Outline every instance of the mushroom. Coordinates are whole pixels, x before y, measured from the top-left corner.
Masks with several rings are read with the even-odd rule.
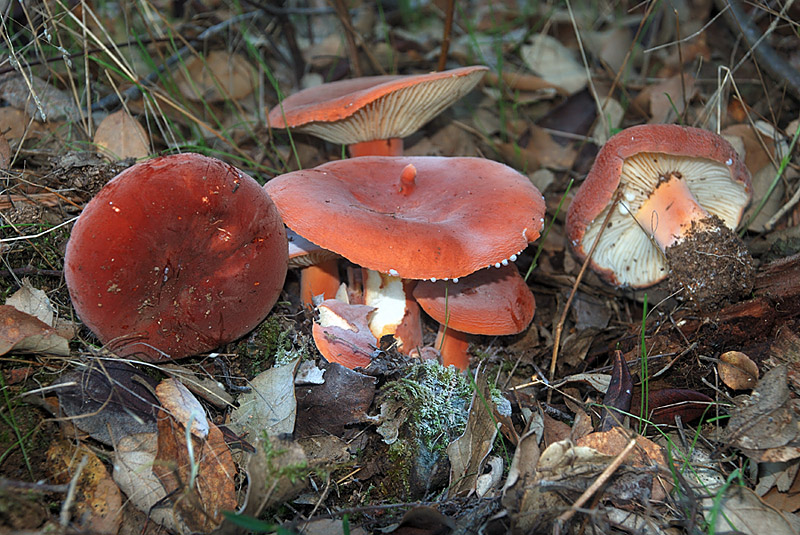
[[[334,299],[329,299],[322,302],[317,308],[319,315],[319,321],[313,323],[312,334],[318,349],[328,362],[336,362],[351,369],[367,367],[371,361],[371,355],[379,342],[370,330],[368,325],[370,316],[374,313],[374,308],[364,305],[353,305]]]
[[[535,308],[534,297],[515,265],[507,265],[497,269],[490,268],[481,270],[458,281],[418,282],[413,295],[423,310],[441,325],[434,345],[441,352],[443,365],[454,365],[463,370],[469,367],[468,344],[468,334],[493,335],[508,335],[520,333],[526,329],[534,316]]]
[[[382,274],[380,287],[402,284],[399,279],[452,279],[462,277],[488,266],[500,267],[514,261],[519,253],[538,237],[544,222],[544,198],[527,178],[507,166],[488,160],[475,158],[393,157],[371,156],[331,162],[312,169],[297,171],[276,177],[264,186],[275,202],[287,226],[313,242],[346,258],[356,264]],[[407,301],[397,292],[398,310]]]
[[[66,251],[64,276],[77,314],[104,344],[119,340],[115,351],[122,356],[138,355],[148,361],[183,357],[216,348],[249,332],[265,318],[282,290],[287,267],[287,245],[285,231],[276,207],[257,182],[229,164],[197,154],[183,154],[156,158],[132,166],[115,177],[87,204],[73,229]]]
[[[446,71],[415,75],[375,76],[332,82],[300,91],[288,97],[270,111],[268,119],[270,127],[284,129],[289,128],[299,132],[308,133],[334,143],[348,145],[351,156],[376,155],[401,155],[403,151],[402,138],[410,135],[474,88],[489,68],[482,66],[471,66]]]
[[[730,144],[720,136],[705,130],[674,125],[643,125],[629,128],[612,137],[599,152],[591,170],[569,207],[566,228],[571,245],[579,257],[585,258],[597,238],[609,210],[613,210],[591,259],[591,267],[611,284],[640,289],[658,283],[670,275],[671,288],[701,306],[707,307],[746,295],[752,287],[754,269],[749,253],[733,231],[751,198],[751,181],[749,172]],[[615,207],[613,201],[618,190],[619,202]]]
[[[322,300],[334,298],[340,286],[340,279],[338,271],[338,262],[339,256],[316,245],[299,235],[295,231],[287,230],[289,269],[301,268],[300,293],[301,301],[303,305],[310,308],[314,306],[313,301],[314,296],[322,296]]]

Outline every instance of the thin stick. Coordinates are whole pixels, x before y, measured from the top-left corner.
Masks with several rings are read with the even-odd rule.
[[[569,308],[577,292],[578,287],[589,264],[593,254],[598,244],[614,210],[621,196],[622,190],[618,189],[614,197],[611,205],[603,221],[602,226],[591,248],[584,261],[576,279],[556,328],[554,339],[554,344],[549,372],[549,380],[551,384],[554,378],[561,336]],[[552,390],[548,390],[548,402],[550,402],[552,394]]]
[[[60,515],[60,526],[65,527],[69,524],[70,518],[69,511],[75,499],[77,485],[83,470],[88,463],[89,459],[87,454],[84,454],[76,469],[76,470],[69,484],[67,494],[61,508]]]
[[[451,37],[454,14],[455,6],[455,0],[448,0],[447,4],[447,8],[440,54],[438,64],[438,71],[444,71],[446,67],[447,57],[449,49]]]
[[[583,504],[601,487],[604,485],[611,476],[619,467],[636,444],[635,438],[631,438],[627,445],[614,460],[587,489],[582,494],[572,505],[569,510],[565,512],[557,518],[557,523],[563,524],[569,521]]]

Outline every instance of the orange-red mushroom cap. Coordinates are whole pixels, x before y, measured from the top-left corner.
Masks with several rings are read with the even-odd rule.
[[[455,283],[440,281],[433,283],[429,281],[418,282],[413,295],[423,310],[435,320],[451,329],[471,334],[494,335],[507,335],[519,333],[526,329],[532,320],[535,312],[535,300],[533,295],[515,265],[508,265],[499,269],[491,268],[481,270]]]
[[[132,166],[113,179],[87,204],[73,229],[65,256],[65,276],[74,307],[82,320],[105,344],[120,339],[113,347],[122,356],[137,355],[146,360],[183,357],[216,348],[249,332],[265,318],[280,294],[286,274],[288,249],[284,227],[274,204],[255,180],[229,164],[194,153],[155,158]]]
[[[298,131],[308,133],[334,143],[349,144],[373,140],[405,137],[415,132],[422,126],[474,88],[489,68],[482,66],[469,66],[446,71],[415,75],[379,76],[359,78],[328,83],[301,91],[288,97],[270,111],[267,119],[272,128],[292,128]]]
[[[638,210],[648,199],[660,181],[671,176],[679,176],[700,206],[710,214],[719,217],[727,228],[735,228],[751,198],[751,175],[729,142],[717,134],[697,128],[660,124],[633,126],[615,135],[601,148],[589,173],[571,203],[567,213],[566,228],[568,238],[578,257],[585,258],[595,241],[618,188],[622,191],[619,204],[615,209],[592,257],[592,268],[610,282],[619,286],[644,287],[657,283],[668,275],[669,269],[663,253],[655,244],[651,236],[668,212],[637,215]]]
[[[408,279],[441,279],[462,277],[488,266],[506,264],[538,237],[543,226],[545,209],[544,198],[525,176],[502,164],[488,160],[475,158],[409,157],[361,157],[327,163],[316,168],[292,172],[272,179],[264,187],[277,206],[287,226],[311,241],[369,269]],[[408,173],[408,165],[413,166],[415,173]],[[413,185],[408,183],[413,174]]]

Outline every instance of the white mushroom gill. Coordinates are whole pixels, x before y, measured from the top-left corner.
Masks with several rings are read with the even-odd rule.
[[[651,239],[652,230],[658,225],[658,217],[655,213],[647,217],[637,213],[642,203],[646,200],[660,177],[676,172],[680,174],[698,203],[711,213],[720,217],[726,225],[732,228],[737,224],[748,201],[748,196],[744,186],[731,180],[730,170],[725,164],[702,158],[690,158],[657,153],[641,153],[624,160],[620,183],[622,188],[621,207],[614,211],[593,255],[593,261],[599,268],[614,271],[619,284],[634,287],[649,286],[665,278],[668,273],[668,267],[662,253]],[[591,249],[608,212],[606,207],[587,228],[582,240],[582,249],[587,252]]]

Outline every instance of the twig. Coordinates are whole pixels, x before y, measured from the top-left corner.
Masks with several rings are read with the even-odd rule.
[[[41,237],[45,235],[71,223],[78,219],[78,216],[76,216],[37,234],[30,235],[20,236],[9,238],[0,239],[0,243],[5,243],[29,239],[33,239]]]
[[[70,517],[69,511],[75,499],[76,491],[79,479],[83,470],[88,463],[89,458],[88,454],[84,454],[76,469],[75,473],[70,481],[67,493],[61,508],[60,515],[60,523],[62,527],[66,527],[69,523]]]
[[[574,283],[564,309],[557,325],[554,337],[554,344],[549,372],[549,380],[552,384],[554,378],[559,349],[560,341],[569,308],[577,292],[578,287],[588,266],[591,261],[592,256],[600,240],[613,212],[621,196],[622,190],[618,189],[615,195],[596,238],[583,263]],[[552,390],[548,390],[548,402],[551,400]]]
[[[440,54],[438,64],[438,71],[444,71],[446,67],[447,57],[449,49],[451,37],[454,14],[455,6],[455,0],[447,0],[447,8]]]
[[[614,460],[587,489],[581,495],[572,505],[569,510],[565,512],[557,518],[557,525],[562,525],[570,520],[578,510],[598,489],[604,485],[611,476],[619,467],[636,444],[635,438],[631,438],[627,445]]]
[[[60,270],[39,269],[29,265],[24,267],[18,268],[7,269],[4,271],[0,272],[0,277],[19,276],[38,276],[61,277],[64,271]]]
[[[352,25],[349,11],[344,0],[334,0],[334,5],[336,12],[345,31],[345,36],[348,53],[352,70],[356,77],[364,76],[361,68],[358,56],[358,48],[355,39],[355,31]]]
[[[727,8],[726,20],[733,31],[740,31],[748,45],[750,50],[731,71],[735,72],[752,52],[755,58],[774,79],[785,82],[788,89],[796,98],[800,99],[800,72],[783,59],[765,40],[776,28],[779,20],[784,17],[794,0],[787,0],[780,12],[762,35],[745,12],[739,0],[716,0],[715,3],[720,10]]]

